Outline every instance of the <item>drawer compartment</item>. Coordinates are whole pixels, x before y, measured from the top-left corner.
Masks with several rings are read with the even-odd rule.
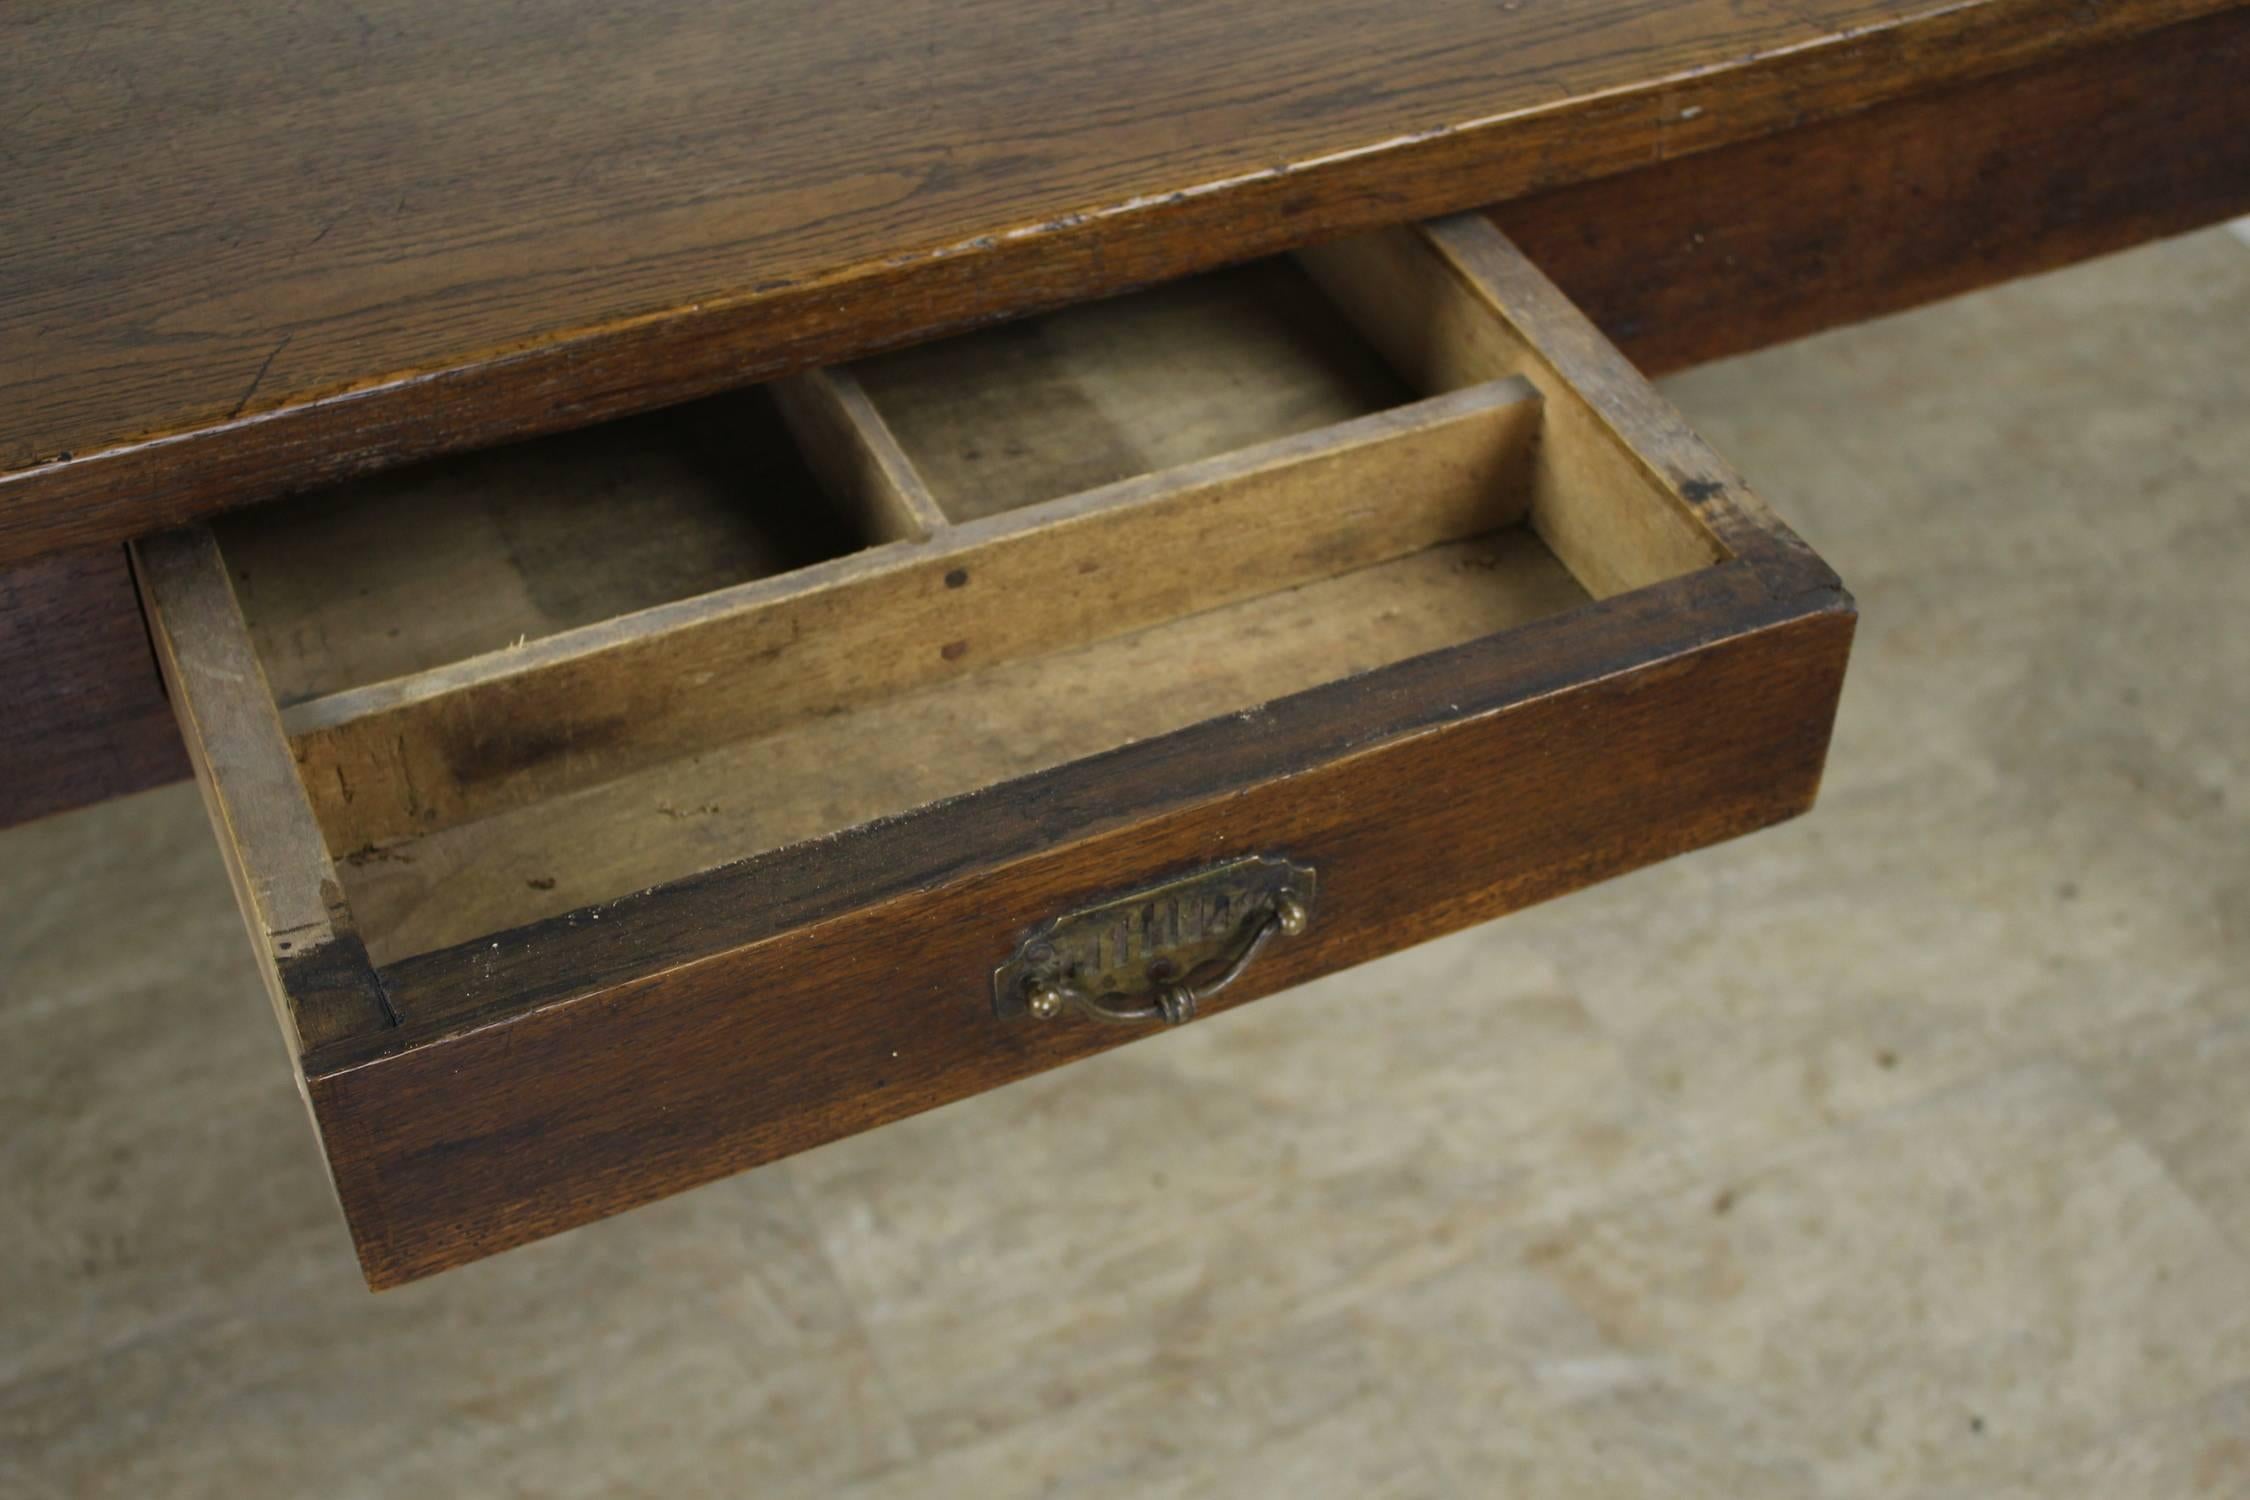
[[[541,442],[398,472],[135,545],[152,632],[370,1284],[392,1285],[977,1091],[1803,810],[1816,791],[1854,619],[1841,587],[1487,223],[1465,219],[1366,237]]]

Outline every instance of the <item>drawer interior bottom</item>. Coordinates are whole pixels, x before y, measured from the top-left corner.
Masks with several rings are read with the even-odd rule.
[[[338,869],[377,964],[601,902],[737,858],[813,838],[1264,703],[1273,698],[1519,625],[1585,601],[1585,591],[1527,529],[1511,528],[1053,654],[1030,657],[650,767],[553,799],[345,856]]]
[[[284,708],[362,685],[409,675],[858,551],[876,541],[829,502],[793,444],[772,401],[746,391],[565,434],[381,473],[293,503],[236,513],[213,524],[275,700]]]

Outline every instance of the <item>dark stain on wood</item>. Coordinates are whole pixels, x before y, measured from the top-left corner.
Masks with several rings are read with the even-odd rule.
[[[287,940],[276,940],[276,963],[283,989],[294,1003],[301,1031],[308,1036],[336,1034],[359,1025],[371,995],[381,1008],[380,1024],[386,1029],[398,1026],[399,1018],[359,936],[345,929],[329,940],[307,947],[285,946]]]
[[[578,753],[593,753],[605,744],[629,734],[629,721],[620,715],[588,715],[561,727],[540,727],[536,722],[505,719],[460,726],[443,741],[442,753],[453,778],[464,784],[507,780]]]

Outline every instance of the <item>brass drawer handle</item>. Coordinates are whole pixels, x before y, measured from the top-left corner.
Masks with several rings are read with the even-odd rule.
[[[1305,931],[1318,908],[1320,879],[1312,865],[1274,852],[1235,857],[1094,900],[1022,931],[1014,951],[993,971],[992,998],[996,1018],[1009,1023],[1027,1016],[1050,1021],[1074,1010],[1102,1023],[1183,1025],[1202,1005],[1240,977],[1277,935],[1291,937]]]
[[[1196,1018],[1199,1006],[1237,981],[1275,936],[1296,937],[1308,929],[1310,910],[1291,890],[1276,891],[1248,941],[1219,972],[1198,982],[1193,976],[1162,982],[1138,997],[1112,991],[1095,997],[1063,980],[1026,978],[1024,1002],[1029,1014],[1041,1020],[1052,1020],[1072,1009],[1095,1020],[1119,1025],[1159,1021],[1176,1027]]]

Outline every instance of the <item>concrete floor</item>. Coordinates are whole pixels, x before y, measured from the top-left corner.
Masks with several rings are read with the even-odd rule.
[[[12,1496],[706,1495],[1971,1496],[2250,1494],[2250,360],[2250,247],[2217,231],[1676,379],[1670,393],[1856,587],[1865,614],[1824,801],[1810,817],[1133,1048],[375,1300],[359,1284],[194,795],[179,788],[0,835],[0,1493]]]

